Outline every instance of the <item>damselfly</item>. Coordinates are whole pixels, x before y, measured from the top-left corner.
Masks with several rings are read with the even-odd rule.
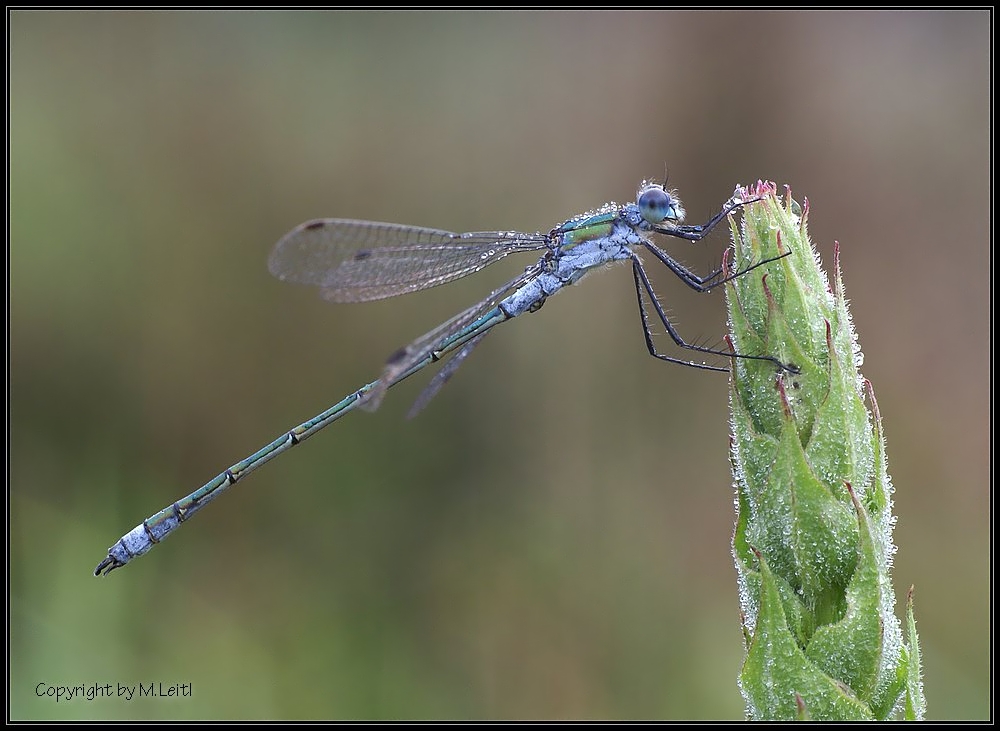
[[[771,362],[777,369],[795,373],[796,369],[768,355],[727,352],[686,342],[674,328],[653,291],[640,251],[651,254],[691,288],[703,293],[774,259],[768,259],[728,274],[723,267],[701,277],[677,261],[651,239],[652,233],[698,242],[732,211],[751,200],[742,188],[704,225],[682,225],[684,210],[676,194],[657,183],[643,182],[634,203],[609,205],[570,219],[546,233],[531,234],[512,231],[457,233],[420,227],[346,219],[318,219],[298,226],[277,243],[269,259],[269,270],[280,279],[320,287],[323,297],[334,302],[359,302],[386,298],[426,289],[470,275],[516,252],[541,252],[537,262],[481,300],[390,356],[380,378],[358,389],[322,413],[288,431],[258,451],[230,467],[197,490],[150,517],[119,539],[95,569],[95,575],[106,574],[150,550],[191,516],[251,472],[359,406],[374,410],[389,388],[432,363],[453,354],[414,403],[411,416],[423,408],[493,327],[527,312],[538,311],[546,299],[595,270],[615,261],[631,263],[646,348],[657,359],[710,370],[728,370],[711,364],[673,357],[658,352],[653,341],[648,304],[677,346],[694,352]]]

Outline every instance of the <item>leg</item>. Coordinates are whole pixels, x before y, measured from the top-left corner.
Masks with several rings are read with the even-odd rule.
[[[740,276],[760,266],[783,258],[792,252],[789,251],[777,256],[765,259],[720,279],[724,271],[723,266],[703,277],[696,274],[686,267],[675,260],[667,253],[651,242],[646,241],[642,244],[658,259],[680,278],[686,285],[698,292],[707,292],[716,287]]]
[[[717,224],[725,218],[739,206],[754,202],[760,199],[753,199],[746,201],[730,199],[719,213],[703,225],[677,225],[653,226],[653,230],[659,233],[696,242],[708,235]]]
[[[799,371],[793,366],[788,366],[772,356],[749,355],[718,350],[689,343],[683,340],[670,321],[656,296],[646,273],[638,257],[633,257],[633,273],[646,344],[650,354],[659,359],[708,370],[727,371],[728,369],[670,357],[657,352],[654,345],[647,312],[643,300],[643,290],[647,294],[661,322],[672,339],[681,348],[728,358],[736,357],[754,360],[769,361],[782,370],[794,373]]]

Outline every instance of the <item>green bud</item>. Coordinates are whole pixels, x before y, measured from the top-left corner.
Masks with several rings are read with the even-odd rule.
[[[733,228],[736,271],[785,255],[728,282],[730,344],[737,353],[773,356],[791,368],[781,371],[768,361],[734,358],[731,383],[732,460],[737,492],[737,522],[733,540],[747,653],[739,679],[750,719],[766,720],[810,718],[816,720],[922,718],[925,707],[912,605],[908,605],[906,643],[894,610],[895,600],[889,572],[893,552],[892,486],[887,471],[881,422],[871,384],[860,375],[861,355],[847,306],[836,247],[832,288],[805,231],[809,204],[802,208],[788,194],[779,202],[774,184],[761,183],[741,192],[745,201],[761,199],[743,206],[742,229]]]

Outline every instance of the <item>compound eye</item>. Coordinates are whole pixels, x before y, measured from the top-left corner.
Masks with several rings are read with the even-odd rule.
[[[637,204],[642,217],[651,224],[658,224],[668,219],[677,220],[678,216],[673,199],[663,188],[657,186],[648,188],[640,193],[637,199]]]

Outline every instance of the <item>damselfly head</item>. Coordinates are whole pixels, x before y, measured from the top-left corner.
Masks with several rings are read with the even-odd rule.
[[[678,223],[683,220],[685,213],[684,209],[674,191],[667,191],[663,185],[645,180],[640,186],[637,195],[636,203],[643,218],[651,224],[659,224],[664,222]]]

